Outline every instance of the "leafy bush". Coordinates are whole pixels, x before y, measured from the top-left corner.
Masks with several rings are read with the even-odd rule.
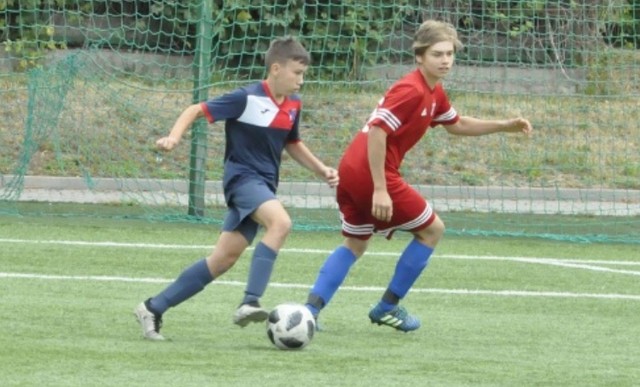
[[[610,17],[606,17],[603,34],[607,42],[617,47],[630,49],[634,49],[640,48],[640,0],[627,0],[607,13]]]
[[[57,3],[64,3],[63,1],[13,0],[0,0],[0,41],[5,41],[5,50],[14,61],[13,66],[14,70],[22,71],[39,65],[44,56],[44,51],[51,49],[64,48],[64,43],[53,41],[54,27],[42,17],[43,10]]]
[[[640,0],[614,0],[607,3],[582,1],[500,0],[435,0],[427,3],[417,0],[366,0],[266,0],[259,2],[251,0],[212,0],[211,31],[212,62],[217,69],[216,76],[257,78],[263,54],[272,37],[287,34],[298,35],[312,54],[315,63],[322,63],[314,77],[332,80],[359,80],[364,78],[363,66],[385,62],[407,54],[407,45],[394,45],[412,32],[416,24],[427,18],[446,20],[457,26],[471,49],[465,52],[467,60],[570,65],[588,63],[588,53],[603,43],[602,35],[613,45],[629,48],[639,46],[640,14]],[[36,66],[45,50],[63,47],[69,39],[55,30],[58,26],[69,30],[81,24],[86,29],[98,30],[109,37],[94,41],[81,34],[82,41],[73,44],[109,45],[114,48],[162,52],[175,55],[193,54],[202,31],[202,0],[19,0],[0,0],[0,41],[7,41],[6,48],[24,68]],[[97,19],[104,20],[104,25],[97,27]]]

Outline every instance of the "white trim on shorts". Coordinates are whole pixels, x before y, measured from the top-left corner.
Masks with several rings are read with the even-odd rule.
[[[427,200],[424,211],[419,216],[412,220],[403,224],[385,229],[375,231],[374,224],[355,225],[347,223],[342,212],[340,212],[340,218],[342,225],[342,230],[350,235],[359,236],[366,236],[374,234],[379,234],[385,236],[387,239],[395,230],[406,231],[411,231],[425,224],[433,215],[433,210]]]

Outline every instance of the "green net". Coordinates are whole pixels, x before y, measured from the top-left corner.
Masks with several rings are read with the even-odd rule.
[[[410,48],[412,33],[422,21],[431,18],[454,23],[465,46],[444,84],[458,113],[485,118],[505,118],[520,115],[530,118],[537,133],[530,139],[505,134],[468,139],[449,135],[441,128],[433,129],[409,155],[401,172],[420,189],[447,223],[449,234],[531,236],[563,240],[640,243],[640,32],[640,3],[636,0],[605,2],[569,1],[264,1],[257,5],[249,1],[16,1],[0,0],[0,96],[2,118],[0,126],[0,213],[117,216],[219,223],[225,207],[220,184],[224,139],[222,124],[199,121],[174,153],[162,154],[153,149],[156,138],[166,134],[184,107],[264,77],[263,54],[272,38],[287,34],[298,36],[314,58],[303,89],[302,138],[323,161],[335,166],[350,139],[360,129],[388,85],[414,67]],[[284,155],[279,194],[295,220],[296,227],[312,230],[340,228],[332,191]]]

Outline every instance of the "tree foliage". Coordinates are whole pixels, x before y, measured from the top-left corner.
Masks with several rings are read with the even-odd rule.
[[[352,0],[265,0],[258,3],[252,0],[212,0],[213,62],[219,68],[235,67],[253,71],[273,36],[288,34],[298,35],[318,62],[328,63],[338,79],[360,78],[363,65],[388,61],[403,50],[394,51],[394,44],[410,33],[421,20],[428,18],[447,20],[458,27],[469,48],[465,53],[468,60],[497,62],[556,63],[567,65],[584,62],[586,51],[603,42],[622,47],[639,47],[638,37],[640,26],[640,0],[530,0],[526,1],[474,0],[396,0],[391,2],[383,0],[360,1]],[[0,0],[0,40],[5,41],[5,49],[17,56],[36,58],[45,50],[74,45],[109,45],[113,47],[184,54],[194,53],[198,38],[198,26],[203,19],[200,0]],[[67,27],[65,33],[58,31],[69,25],[94,31],[73,35]]]

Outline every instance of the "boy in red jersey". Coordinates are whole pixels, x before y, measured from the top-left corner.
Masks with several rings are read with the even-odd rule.
[[[399,303],[422,273],[435,247],[444,234],[444,224],[425,199],[401,177],[399,169],[405,155],[425,134],[428,128],[443,125],[448,132],[455,135],[476,136],[499,132],[520,132],[529,135],[533,129],[528,120],[521,118],[502,120],[485,120],[459,115],[450,103],[440,81],[451,69],[456,51],[462,47],[455,30],[450,24],[436,21],[425,21],[416,32],[412,46],[418,69],[403,77],[389,88],[361,131],[357,134],[345,152],[339,166],[339,174],[350,178],[342,180],[337,189],[337,197],[342,223],[342,233],[346,239],[325,261],[311,290],[306,304],[315,317],[328,304],[355,262],[366,250],[369,238],[376,232],[390,239],[395,230],[411,232],[414,237],[400,256],[389,284],[380,301],[369,313],[370,322],[391,327],[406,332],[420,328],[420,320],[410,314]]]

